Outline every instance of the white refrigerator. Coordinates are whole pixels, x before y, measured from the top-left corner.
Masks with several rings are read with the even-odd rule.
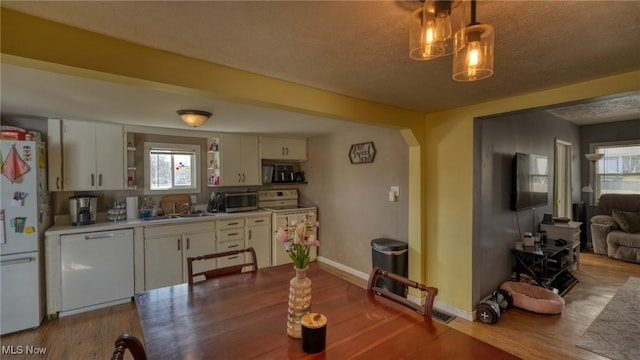
[[[44,142],[30,141],[0,140],[1,178],[0,189],[0,333],[5,334],[39,326],[44,315],[45,294],[44,287],[44,262],[42,250],[44,243],[44,232],[51,224],[46,166],[47,162]]]

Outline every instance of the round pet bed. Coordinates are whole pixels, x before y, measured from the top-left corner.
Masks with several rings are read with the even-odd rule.
[[[507,291],[512,295],[513,301],[513,306],[536,313],[547,314],[558,314],[562,312],[565,302],[563,298],[554,292],[539,286],[532,285],[527,283],[507,281],[500,286],[500,288]]]

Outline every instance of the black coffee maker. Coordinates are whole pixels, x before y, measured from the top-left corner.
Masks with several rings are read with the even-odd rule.
[[[72,225],[85,225],[94,224],[96,219],[97,201],[97,196],[74,196],[69,198],[70,202],[70,218]]]

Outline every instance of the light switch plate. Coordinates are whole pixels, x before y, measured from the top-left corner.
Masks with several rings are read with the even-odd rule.
[[[398,201],[399,193],[399,186],[391,186],[389,192],[389,201],[392,202]]]

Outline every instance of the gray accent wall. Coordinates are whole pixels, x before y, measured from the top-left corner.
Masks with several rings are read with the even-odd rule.
[[[307,145],[308,161],[301,164],[309,183],[300,188],[302,202],[316,204],[318,208],[320,225],[319,232],[320,247],[318,251],[320,256],[354,269],[368,274],[372,267],[371,250],[370,243],[372,239],[384,237],[408,242],[408,146],[398,130],[371,126],[358,131],[338,133],[308,139]],[[348,154],[352,144],[370,141],[374,143],[376,150],[374,162],[369,164],[351,164]],[[400,186],[400,195],[397,202],[388,202],[389,186]]]
[[[474,304],[498,288],[501,283],[511,278],[513,259],[511,252],[514,242],[519,240],[524,232],[536,232],[544,213],[553,213],[554,156],[556,139],[572,143],[572,197],[574,202],[580,200],[579,162],[580,152],[579,127],[543,111],[532,111],[498,115],[474,120],[474,194],[473,223],[473,298]],[[548,205],[535,209],[535,218],[533,210],[510,211],[510,202],[512,179],[512,159],[516,152],[546,155],[549,159],[549,190]]]

